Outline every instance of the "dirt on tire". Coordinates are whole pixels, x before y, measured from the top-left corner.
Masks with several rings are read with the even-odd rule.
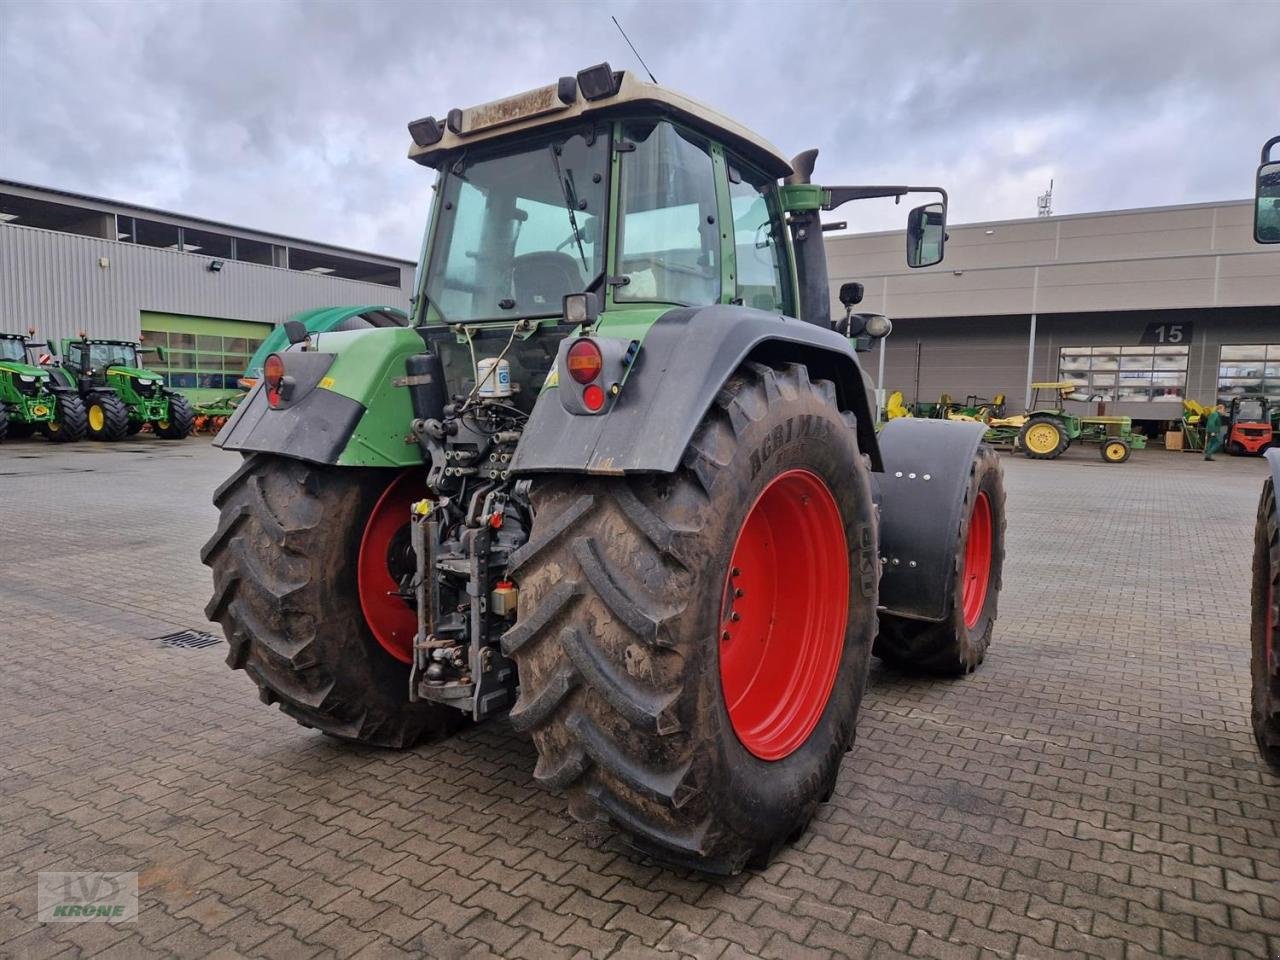
[[[1001,588],[1006,529],[1004,484],[998,456],[992,448],[984,444],[979,447],[972,464],[961,515],[961,525],[953,562],[954,584],[950,615],[943,621],[934,623],[887,615],[881,615],[879,633],[875,645],[875,654],[894,667],[907,671],[943,676],[957,676],[971,672],[981,664],[989,647],[997,613],[998,594]],[[980,494],[985,494],[991,511],[992,541],[988,586],[978,619],[971,626],[965,622],[963,597],[965,555],[975,502]]]
[[[522,692],[510,716],[515,728],[532,733],[539,757],[534,777],[544,786],[566,792],[571,813],[582,821],[610,821],[632,846],[662,862],[725,875],[766,863],[778,848],[802,831],[834,786],[841,760],[852,742],[868,669],[877,598],[875,523],[866,464],[858,450],[852,416],[839,410],[831,382],[811,382],[804,366],[774,368],[747,363],[727,382],[690,443],[674,475],[608,478],[540,477],[533,485],[535,520],[530,541],[513,556],[512,575],[520,587],[518,623],[503,637],[503,649],[519,666]],[[849,606],[834,685],[811,734],[793,753],[768,762],[750,753],[736,735],[721,690],[719,643],[729,562],[738,533],[759,492],[784,470],[813,472],[832,491],[850,548]]]
[[[365,524],[379,496],[401,473],[391,470],[322,467],[279,455],[253,454],[215,492],[214,503],[221,510],[218,528],[202,550],[202,561],[212,568],[215,588],[205,614],[221,625],[229,647],[227,665],[250,674],[266,704],[274,703],[301,724],[342,739],[401,749],[451,732],[463,724],[463,714],[454,708],[408,700],[409,668],[382,649],[366,625],[356,586],[356,559]]]

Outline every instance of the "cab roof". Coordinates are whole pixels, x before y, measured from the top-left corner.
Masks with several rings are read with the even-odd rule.
[[[440,140],[425,147],[415,143],[410,147],[408,158],[427,166],[437,166],[444,156],[477,144],[494,142],[526,132],[568,124],[582,118],[601,118],[626,114],[648,114],[671,117],[723,144],[776,179],[792,174],[791,162],[773,145],[748,128],[696,100],[655,83],[644,82],[628,71],[614,73],[614,93],[588,101],[575,84],[571,102],[558,95],[557,83],[474,107],[451,110],[446,121],[439,121]]]

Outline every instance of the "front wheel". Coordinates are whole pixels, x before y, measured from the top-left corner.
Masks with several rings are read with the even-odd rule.
[[[194,411],[185,397],[176,393],[170,393],[169,398],[169,414],[168,419],[155,422],[153,427],[157,436],[162,439],[171,440],[178,440],[186,438],[192,431],[195,419]]]
[[[56,395],[56,415],[54,420],[46,424],[45,433],[49,440],[55,443],[77,442],[84,439],[88,430],[87,414],[82,399],[75,393],[61,392]]]
[[[1131,452],[1130,444],[1122,438],[1112,437],[1103,441],[1100,448],[1100,455],[1104,462],[1117,464],[1126,462],[1130,458]]]
[[[1251,646],[1252,727],[1261,756],[1280,774],[1280,520],[1277,516],[1276,491],[1272,480],[1268,479],[1264,485],[1256,522],[1253,568]]]
[[[127,435],[129,420],[127,407],[115,394],[97,394],[89,397],[86,407],[87,417],[87,431],[90,438],[99,441],[115,442],[124,439]]]
[[[530,541],[512,558],[513,576],[520,588],[518,622],[503,638],[504,651],[519,664],[521,691],[510,720],[533,735],[539,758],[534,778],[568,794],[570,811],[580,820],[610,820],[637,849],[665,862],[722,874],[765,863],[779,846],[802,831],[834,786],[839,765],[852,740],[867,673],[876,610],[875,530],[867,469],[858,451],[854,426],[837,407],[832,383],[810,381],[803,366],[776,369],[748,363],[731,378],[704,419],[675,475],[586,480],[576,477],[539,479],[533,489],[535,516]]]
[[[1006,527],[1003,475],[996,452],[984,443],[978,449],[971,466],[961,514],[962,520],[953,561],[954,587],[948,616],[939,623],[886,615],[882,617],[874,652],[891,665],[906,670],[944,676],[959,676],[973,671],[982,663],[990,644],[997,613],[998,594],[1001,589]]]

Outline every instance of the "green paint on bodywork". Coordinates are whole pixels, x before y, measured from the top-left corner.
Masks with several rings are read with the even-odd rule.
[[[335,359],[317,389],[325,389],[361,403],[366,409],[337,462],[339,466],[400,467],[423,463],[419,448],[410,438],[409,427],[414,417],[408,387],[394,385],[392,380],[405,376],[405,358],[424,351],[423,339],[412,329],[399,327],[336,332],[323,335],[322,352],[335,355]]]
[[[361,306],[336,306],[304,311],[290,318],[300,322],[313,334],[327,333],[346,320],[371,312],[382,312],[403,317],[407,323],[407,314],[401,308],[385,305],[365,305]],[[254,352],[247,365],[244,377],[254,379],[261,377],[263,364],[269,354],[284,350],[290,346],[282,324],[273,329]],[[326,349],[325,344],[318,344],[318,349]]]

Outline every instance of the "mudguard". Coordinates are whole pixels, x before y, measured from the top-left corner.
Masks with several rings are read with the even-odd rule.
[[[980,423],[903,418],[890,421],[879,434],[885,472],[871,476],[880,507],[880,556],[883,564],[878,601],[883,612],[918,620],[941,621],[950,615],[955,575],[954,564],[961,524],[961,512],[974,457],[987,429]]]
[[[594,416],[569,413],[551,387],[538,400],[511,465],[514,473],[567,472],[614,475],[636,472],[672,472],[679,466],[686,447],[722,385],[745,360],[805,363],[812,378],[833,380],[841,408],[855,413],[860,448],[878,470],[881,458],[868,397],[868,386],[850,342],[833,330],[764,311],[734,305],[715,305],[697,308],[677,308],[662,315],[648,330],[634,365],[620,393],[603,414]]]
[[[1274,486],[1278,494],[1280,494],[1280,448],[1269,448],[1264,452],[1270,471]]]

